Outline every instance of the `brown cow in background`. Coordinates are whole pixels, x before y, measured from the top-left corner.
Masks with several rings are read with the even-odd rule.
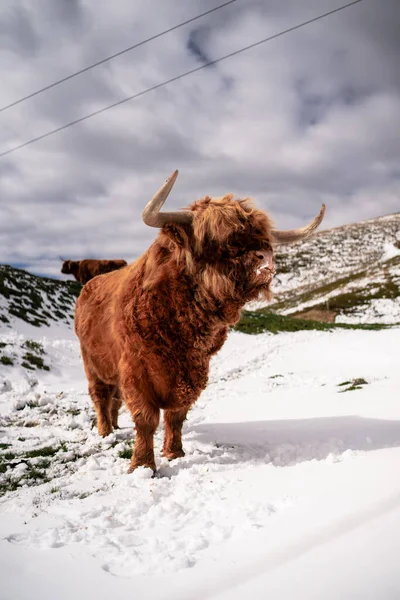
[[[78,282],[85,284],[97,275],[108,273],[112,271],[120,269],[123,267],[127,266],[127,262],[121,259],[109,260],[84,259],[80,261],[64,260],[60,273],[73,275]]]
[[[113,399],[118,389],[130,411],[136,427],[136,439],[130,466],[131,471],[140,466],[156,469],[152,438],[159,423],[160,409],[164,410],[165,429],[163,453],[168,460],[183,457],[181,430],[188,411],[207,384],[210,357],[222,347],[230,326],[238,322],[242,308],[246,303],[259,297],[268,298],[274,270],[273,251],[275,245],[294,242],[309,237],[323,220],[325,206],[310,224],[297,230],[281,231],[274,228],[268,215],[255,207],[248,198],[234,200],[231,194],[215,199],[208,197],[192,204],[188,210],[176,212],[159,212],[177,177],[177,170],[148,203],[143,213],[143,221],[150,226],[160,228],[160,233],[148,250],[137,260],[124,269],[94,279],[84,287],[76,303],[75,330],[79,338],[90,394],[96,410],[98,430],[101,436],[109,435],[117,423],[117,408]]]

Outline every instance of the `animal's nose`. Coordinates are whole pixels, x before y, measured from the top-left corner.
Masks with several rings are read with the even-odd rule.
[[[257,251],[256,252],[256,257],[259,259],[264,261],[268,259],[272,256],[272,251],[270,250],[259,250]]]
[[[273,252],[272,250],[260,250],[255,252],[256,256],[256,257],[271,269],[275,268],[274,267]]]

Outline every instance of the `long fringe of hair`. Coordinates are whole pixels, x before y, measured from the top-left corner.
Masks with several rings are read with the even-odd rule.
[[[142,289],[148,290],[156,286],[158,282],[167,276],[170,269],[177,269],[194,278],[206,298],[222,301],[234,296],[236,284],[233,274],[234,269],[222,264],[204,262],[199,269],[198,260],[210,244],[224,245],[232,234],[245,232],[251,219],[252,227],[256,226],[263,238],[268,237],[272,224],[265,213],[255,208],[250,198],[234,200],[232,193],[219,198],[211,198],[207,196],[201,200],[191,204],[190,209],[195,213],[191,230],[185,226],[172,224],[164,226],[156,240],[148,250],[136,263],[136,268],[143,270]]]

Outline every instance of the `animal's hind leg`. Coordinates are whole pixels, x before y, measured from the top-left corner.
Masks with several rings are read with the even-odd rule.
[[[170,460],[185,456],[182,445],[182,426],[187,414],[188,409],[176,410],[178,411],[168,410],[164,410],[164,423],[165,431],[164,435],[163,456]]]
[[[113,399],[112,397],[115,387],[105,383],[98,379],[92,380],[89,384],[89,393],[94,404],[97,415],[97,427],[100,436],[105,437],[113,432],[113,426],[112,407]]]

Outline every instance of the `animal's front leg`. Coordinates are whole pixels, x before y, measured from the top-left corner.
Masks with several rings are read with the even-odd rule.
[[[149,467],[155,472],[156,470],[154,451],[154,435],[159,422],[159,410],[147,406],[140,410],[131,411],[136,430],[136,435],[133,454],[128,472],[131,472],[140,466]],[[129,402],[127,402],[128,408],[130,408]]]
[[[154,451],[154,435],[159,423],[160,411],[157,407],[157,400],[153,392],[151,384],[147,380],[144,372],[140,370],[131,355],[128,353],[122,357],[119,365],[120,379],[120,385],[118,391],[118,397],[124,399],[125,404],[131,413],[132,419],[135,425],[136,432],[134,448],[128,473],[140,466],[149,467],[155,472],[156,470]]]
[[[165,433],[163,449],[163,456],[170,460],[185,456],[182,445],[182,426],[187,414],[188,410],[187,408],[175,411],[171,410],[164,410],[164,419]]]

